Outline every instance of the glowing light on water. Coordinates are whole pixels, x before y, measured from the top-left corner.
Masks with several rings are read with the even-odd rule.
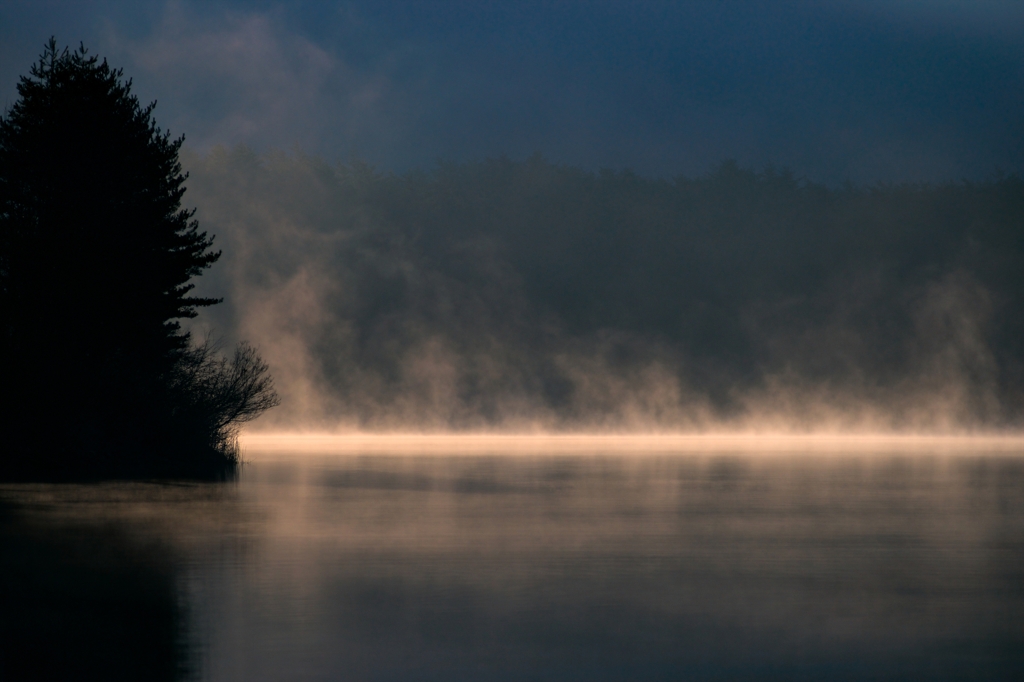
[[[783,433],[619,434],[584,433],[341,433],[244,433],[240,439],[244,455],[266,452],[352,453],[379,452],[471,454],[484,452],[582,454],[598,452],[673,452],[732,451],[794,452],[807,451],[892,451],[980,450],[1024,456],[1024,434],[988,435],[930,435],[926,434],[844,433],[789,434]]]

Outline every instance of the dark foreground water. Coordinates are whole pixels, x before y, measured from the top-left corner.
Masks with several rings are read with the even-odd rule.
[[[244,467],[239,481],[223,484],[0,485],[0,678],[271,680],[876,680],[1024,679],[1024,453],[937,453],[702,453],[545,456],[465,455],[264,456]]]

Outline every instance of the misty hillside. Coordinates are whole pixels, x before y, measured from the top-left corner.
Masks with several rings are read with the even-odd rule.
[[[704,177],[664,180],[611,171],[593,173],[534,158],[453,164],[399,175],[380,173],[362,164],[332,165],[311,157],[219,148],[204,156],[187,152],[182,161],[191,174],[185,203],[197,206],[201,227],[215,234],[224,259],[200,282],[201,294],[228,297],[202,320],[218,334],[255,341],[271,365],[285,401],[271,426],[394,428],[709,428],[723,425],[774,428],[990,428],[1021,424],[1024,397],[1024,181],[1013,175],[978,184],[848,186],[830,189],[770,168],[757,172],[726,162]]]

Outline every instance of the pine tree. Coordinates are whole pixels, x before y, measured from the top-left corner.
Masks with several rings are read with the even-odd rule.
[[[186,179],[177,157],[183,138],[173,139],[156,125],[152,115],[156,102],[144,107],[131,92],[131,81],[83,48],[60,51],[52,38],[40,59],[18,83],[19,99],[0,121],[0,292],[2,311],[3,382],[16,407],[5,412],[4,424],[15,445],[7,463],[9,469],[115,470],[130,460],[145,471],[143,450],[154,453],[184,439],[189,427],[174,419],[184,398],[173,391],[175,370],[189,355],[189,335],[181,330],[179,319],[195,317],[198,308],[218,303],[218,299],[190,297],[191,280],[213,264],[221,254],[212,249],[213,238],[200,231],[191,211],[180,207]],[[217,439],[192,435],[190,442]]]

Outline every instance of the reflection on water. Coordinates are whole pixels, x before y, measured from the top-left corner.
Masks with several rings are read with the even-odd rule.
[[[126,534],[118,523],[39,522],[0,502],[0,680],[150,680],[178,680],[188,672],[187,650],[182,639],[184,622],[173,562],[162,544]]]
[[[188,650],[176,669],[207,680],[748,679],[1024,679],[1024,456],[962,452],[770,454],[747,452],[552,455],[349,453],[343,455],[264,453],[245,467],[237,483],[200,485],[2,486],[0,497],[16,517],[21,540],[57,549],[72,530],[103,550],[112,576],[132,572],[121,601],[134,603],[133,589],[154,599],[138,608],[165,624],[150,639]],[[166,608],[167,585],[172,585],[180,607]],[[187,616],[187,632],[175,631],[178,612]]]

